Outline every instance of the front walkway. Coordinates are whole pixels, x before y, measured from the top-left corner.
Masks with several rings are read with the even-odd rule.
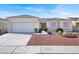
[[[34,46],[28,45],[27,44],[30,39],[32,35],[28,34],[19,34],[7,33],[9,34],[5,34],[1,36],[0,37],[0,54],[21,54],[34,53],[79,53],[79,46],[52,46],[48,45],[50,46],[45,45],[41,45],[43,46],[39,45],[38,46],[36,45],[32,45]],[[26,47],[26,45],[27,45],[27,46]]]

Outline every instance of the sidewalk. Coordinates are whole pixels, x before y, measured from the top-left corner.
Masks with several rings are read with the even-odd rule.
[[[6,45],[8,46],[4,45],[6,46],[0,46],[0,54],[41,54],[45,53],[43,54],[47,53],[45,54],[49,53],[47,54],[53,53],[51,54],[56,53],[65,53],[63,54],[68,53],[72,53],[77,54],[78,53],[79,55],[79,46],[31,46],[17,45]]]

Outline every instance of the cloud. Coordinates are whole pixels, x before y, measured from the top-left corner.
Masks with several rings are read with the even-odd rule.
[[[70,15],[72,13],[66,12],[61,12],[60,15]]]
[[[25,7],[26,10],[36,12],[44,12],[45,10],[43,8],[35,7]]]
[[[68,7],[64,7],[68,5],[58,5],[57,7],[51,10],[50,8],[48,9],[49,8],[44,9],[41,5],[41,7],[30,6],[28,7],[24,7],[24,9],[28,11],[33,12],[32,14],[36,16],[43,17],[49,17],[47,18],[52,17],[64,17],[72,14],[70,11],[72,10],[68,9],[66,8]],[[51,6],[51,8],[52,8],[52,7]]]
[[[53,14],[51,16],[53,15],[54,17],[69,17],[69,16],[73,16],[73,15],[75,16],[78,12],[76,13],[75,11],[71,11],[74,10],[74,8],[76,7],[76,5],[75,6],[74,5],[68,5],[67,3],[66,5],[59,5],[54,9],[53,10],[50,10],[51,13]],[[78,6],[79,6],[79,5]],[[73,7],[74,6],[74,7]],[[78,8],[78,7],[77,7]],[[79,10],[79,9],[78,10]],[[79,16],[79,15],[78,16]]]

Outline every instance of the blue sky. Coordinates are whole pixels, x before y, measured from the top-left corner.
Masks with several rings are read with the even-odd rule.
[[[49,18],[58,17],[58,18],[65,17],[79,17],[79,4],[0,4],[0,17],[5,18],[6,17],[18,15],[31,15],[43,18],[48,18],[51,17]]]

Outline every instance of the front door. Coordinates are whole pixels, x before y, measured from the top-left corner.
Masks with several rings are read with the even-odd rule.
[[[41,28],[44,29],[48,28],[47,27],[47,24],[45,23],[39,23],[41,24]]]

